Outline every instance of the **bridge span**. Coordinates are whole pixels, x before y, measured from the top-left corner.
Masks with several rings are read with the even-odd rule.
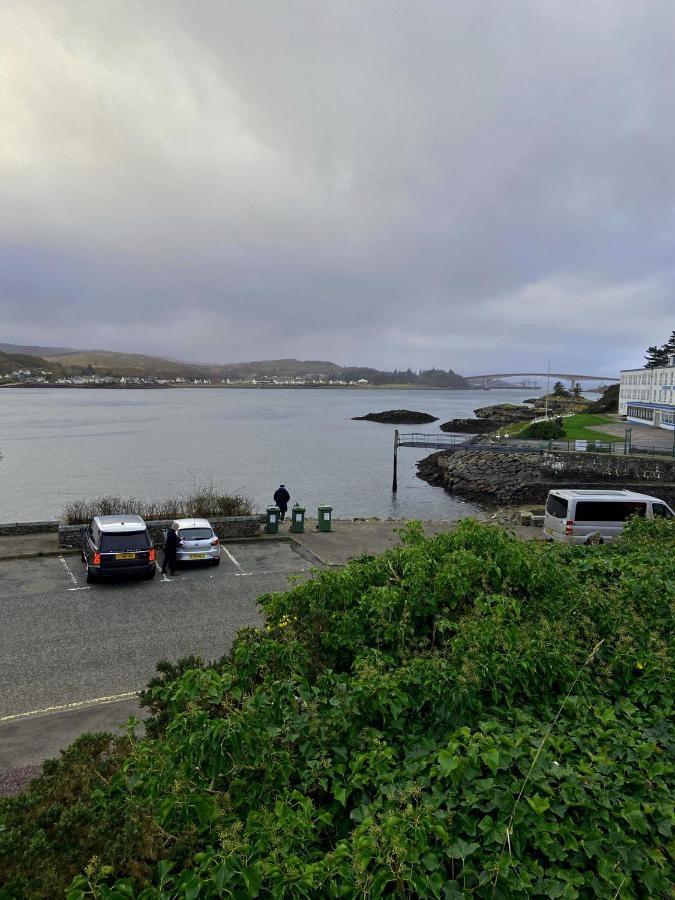
[[[585,381],[589,380],[607,382],[619,382],[620,378],[612,376],[549,372],[518,372],[516,373],[494,373],[465,376],[466,380],[472,382],[478,382],[486,386],[493,380],[502,378],[515,377],[552,377],[558,379],[569,380],[572,387],[576,381]]]

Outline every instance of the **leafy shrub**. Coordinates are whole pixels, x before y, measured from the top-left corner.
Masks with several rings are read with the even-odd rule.
[[[564,428],[562,418],[555,419],[549,419],[533,423],[528,426],[519,435],[526,438],[545,440],[556,439],[564,436]]]
[[[62,519],[65,524],[81,524],[90,522],[96,515],[113,515],[123,513],[134,513],[148,520],[161,520],[188,517],[210,517],[251,515],[253,507],[251,499],[239,493],[229,494],[223,493],[221,488],[210,485],[196,487],[177,498],[154,501],[149,501],[136,498],[102,497],[91,499],[80,499],[72,501],[65,506]]]
[[[517,541],[498,528],[465,520],[452,532],[427,541],[418,525],[405,529],[405,547],[353,562],[340,571],[323,571],[290,591],[261,597],[267,627],[242,631],[229,655],[206,666],[196,659],[163,665],[142,698],[153,714],[145,739],[82,739],[22,796],[0,802],[0,880],[13,896],[53,896],[70,885],[68,898],[279,897],[667,897],[674,876],[672,832],[675,743],[673,727],[673,607],[675,600],[675,525],[635,519],[617,544],[589,548]]]

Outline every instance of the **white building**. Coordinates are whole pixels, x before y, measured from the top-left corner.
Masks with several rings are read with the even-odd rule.
[[[675,354],[669,358],[669,364],[658,368],[625,370],[621,372],[619,403],[619,414],[626,416],[629,421],[651,425],[670,430],[675,430]]]

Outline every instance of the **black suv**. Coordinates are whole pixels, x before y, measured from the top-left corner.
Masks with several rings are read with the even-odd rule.
[[[153,578],[156,572],[155,551],[145,523],[137,514],[96,516],[93,520],[91,526],[82,530],[82,558],[87,566],[86,580],[90,583],[104,577],[135,575],[144,578]]]

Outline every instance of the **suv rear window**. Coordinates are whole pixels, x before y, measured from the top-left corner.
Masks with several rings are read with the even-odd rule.
[[[626,521],[632,516],[637,515],[644,517],[646,513],[646,504],[638,502],[614,502],[592,501],[577,501],[574,519],[578,522],[621,522]]]
[[[562,519],[567,519],[568,502],[567,499],[558,496],[554,494],[549,494],[546,505],[546,512],[555,518]]]
[[[105,552],[132,551],[148,549],[150,545],[147,532],[145,531],[116,534],[103,533],[101,537],[101,542],[100,551]]]
[[[180,537],[185,540],[205,540],[213,538],[213,531],[209,528],[186,528],[178,530]]]

